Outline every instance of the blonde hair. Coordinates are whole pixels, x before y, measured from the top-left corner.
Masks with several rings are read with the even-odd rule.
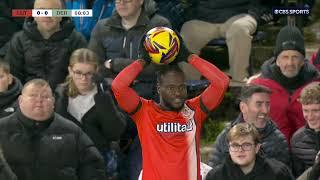
[[[230,142],[237,139],[241,137],[250,136],[252,137],[255,143],[259,143],[260,141],[260,135],[257,129],[250,123],[239,123],[232,127],[228,133],[227,136],[228,141]]]
[[[298,99],[300,103],[305,105],[310,104],[320,104],[320,83],[318,82],[313,82],[303,88],[300,94],[300,95],[299,99]]]
[[[76,63],[83,63],[93,65],[95,69],[96,72],[98,68],[98,58],[96,54],[92,50],[85,48],[81,48],[74,51],[73,52],[70,57],[69,66],[70,67],[72,68]],[[74,82],[72,77],[69,75],[68,75],[64,84],[65,85],[68,87],[67,94],[70,97],[75,97],[80,94],[80,93]]]

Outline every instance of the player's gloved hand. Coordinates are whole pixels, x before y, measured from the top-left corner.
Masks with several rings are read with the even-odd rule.
[[[175,60],[172,62],[176,63],[183,62],[188,62],[188,57],[192,54],[186,47],[182,37],[180,35],[176,30],[175,32],[179,38],[180,42],[180,49],[178,55],[177,55]]]
[[[139,56],[138,54],[139,59],[143,59],[145,61],[146,65],[150,64],[151,60],[150,56],[149,55],[144,46],[145,35],[143,35],[140,41],[139,48]]]

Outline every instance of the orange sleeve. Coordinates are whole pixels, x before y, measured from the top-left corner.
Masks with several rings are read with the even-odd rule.
[[[202,103],[205,107],[207,111],[210,111],[217,107],[221,102],[224,96],[224,94],[228,87],[229,83],[229,77],[226,75],[214,65],[204,60],[198,56],[193,54],[190,58],[189,63],[199,71],[204,77],[210,81],[210,84],[200,96],[200,103]]]
[[[121,109],[130,114],[131,113],[136,111],[138,107],[140,102],[140,98],[138,95],[130,86],[132,83],[143,69],[143,67],[141,63],[137,60],[138,61],[135,61],[120,72],[113,81],[112,84],[112,90],[119,105]]]

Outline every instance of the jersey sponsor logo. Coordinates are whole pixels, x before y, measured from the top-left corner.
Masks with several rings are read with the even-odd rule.
[[[177,132],[179,133],[188,132],[193,130],[193,123],[194,122],[190,121],[186,124],[182,124],[174,122],[165,123],[157,124],[157,130],[158,132],[171,133],[177,133]]]
[[[188,121],[186,124],[181,124],[178,122],[168,122],[157,124],[157,128],[156,126],[158,132],[167,133],[181,133],[193,131],[194,125],[194,111],[191,109],[185,104],[183,109],[181,111],[182,116]]]

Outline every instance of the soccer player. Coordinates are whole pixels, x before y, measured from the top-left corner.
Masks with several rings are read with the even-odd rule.
[[[199,146],[201,127],[209,112],[219,105],[222,100],[229,83],[229,78],[225,74],[212,64],[202,59],[196,55],[192,55],[187,51],[180,37],[181,45],[180,51],[175,61],[186,61],[194,67],[206,78],[211,82],[205,91],[197,97],[187,100],[187,92],[185,82],[185,76],[182,71],[175,65],[168,65],[162,66],[157,79],[157,92],[159,93],[160,103],[158,104],[151,100],[147,100],[139,96],[130,86],[149,61],[149,58],[139,59],[132,63],[119,73],[112,83],[112,89],[120,107],[125,111],[130,114],[137,126],[142,148],[143,163],[142,180],[200,180],[200,153]]]

